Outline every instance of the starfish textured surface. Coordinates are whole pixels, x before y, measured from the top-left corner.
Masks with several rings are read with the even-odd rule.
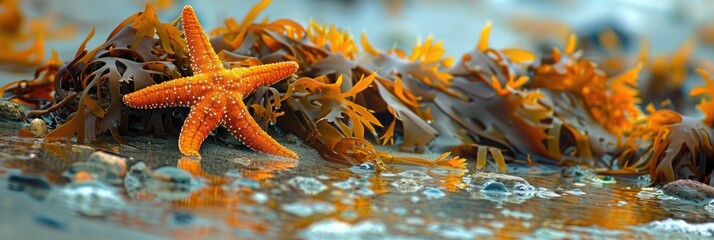
[[[228,70],[224,68],[203,30],[191,6],[187,6],[183,9],[182,22],[187,44],[193,76],[181,78],[150,86],[124,96],[123,100],[126,105],[135,108],[142,108],[191,107],[190,112],[181,130],[179,138],[179,150],[186,155],[197,155],[202,143],[211,131],[220,125],[224,126],[238,139],[251,149],[275,155],[293,158],[299,158],[297,154],[281,145],[264,131],[260,127],[250,115],[243,101],[244,96],[248,96],[261,86],[274,84],[296,72],[299,66],[296,62],[282,62]]]

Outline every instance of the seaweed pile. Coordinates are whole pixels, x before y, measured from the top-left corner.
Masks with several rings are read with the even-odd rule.
[[[312,22],[305,26],[288,19],[254,21],[258,14],[271,3],[267,0],[256,4],[241,21],[227,19],[224,26],[210,31],[211,42],[226,67],[236,68],[283,61],[296,61],[301,65],[297,76],[259,90],[244,100],[256,120],[276,135],[295,134],[329,161],[354,165],[370,162],[383,169],[394,162],[457,169],[465,169],[466,159],[474,159],[477,169],[483,169],[491,158],[499,170],[506,171],[506,161],[534,164],[584,165],[607,168],[601,173],[635,175],[650,174],[655,184],[681,179],[695,179],[712,185],[714,171],[714,99],[714,82],[701,70],[707,84],[691,91],[690,96],[701,98],[698,108],[704,115],[703,119],[683,115],[656,101],[682,102],[681,83],[686,73],[686,51],[671,63],[678,73],[669,75],[661,61],[648,61],[643,56],[630,64],[622,61],[603,72],[596,60],[584,58],[576,37],[571,34],[564,48],[537,55],[523,49],[494,49],[489,44],[491,24],[487,23],[475,48],[456,59],[446,56],[443,43],[430,36],[409,52],[397,48],[385,50],[374,49],[364,33],[360,38],[361,52],[352,35],[331,25]],[[31,106],[30,115],[41,116],[57,127],[46,138],[91,142],[108,132],[120,143],[129,144],[121,136],[152,133],[155,137],[176,134],[188,111],[182,108],[146,110],[131,109],[123,105],[121,95],[161,82],[192,75],[184,49],[186,45],[177,20],[166,23],[160,22],[151,4],[144,11],[130,16],[112,31],[105,43],[90,51],[84,49],[92,34],[81,44],[74,58],[65,64],[55,58],[39,69],[35,80],[17,82],[4,89],[4,96]],[[398,156],[377,149],[374,144],[395,145],[399,151],[421,153],[427,151],[445,153],[435,160]],[[652,79],[664,79],[679,87],[664,89],[671,92],[645,98]],[[213,135],[214,140],[223,141],[227,136],[226,130],[218,129]],[[646,74],[650,76],[649,82],[638,78]],[[648,88],[637,87],[643,81]]]

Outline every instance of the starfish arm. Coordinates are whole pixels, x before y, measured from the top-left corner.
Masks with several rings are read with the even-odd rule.
[[[240,88],[239,90],[243,96],[247,96],[251,94],[261,86],[270,86],[288,77],[293,74],[298,70],[299,66],[297,62],[289,61],[259,65],[246,68],[239,68],[231,70],[230,74],[234,75],[240,82],[236,85]]]
[[[205,75],[199,75],[197,76],[185,77],[150,86],[123,96],[123,100],[126,105],[133,108],[147,109],[171,107],[187,107],[195,104],[199,97],[206,93],[211,88]]]
[[[187,42],[187,46],[190,59],[191,68],[195,74],[203,73],[221,70],[224,68],[218,56],[215,52],[207,36],[204,32],[198,20],[192,7],[188,5],[184,7],[182,14],[182,23],[185,36]]]
[[[220,124],[226,112],[226,107],[225,96],[217,92],[207,94],[207,95],[196,104],[192,108],[182,127],[179,137],[179,151],[186,155],[199,155],[198,152],[202,143],[210,133],[212,131]]]
[[[280,144],[264,131],[260,127],[255,121],[249,113],[240,96],[238,97],[229,97],[229,101],[228,114],[224,116],[224,125],[232,134],[235,137],[248,147],[254,150],[270,154],[292,158],[299,159],[298,155]]]

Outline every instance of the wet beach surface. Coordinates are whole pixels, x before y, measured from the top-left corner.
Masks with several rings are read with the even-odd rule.
[[[611,238],[657,238],[686,231],[693,237],[712,236],[712,227],[705,224],[714,218],[709,205],[690,203],[662,195],[660,190],[647,187],[647,179],[595,176],[584,170],[581,178],[563,178],[560,168],[545,166],[535,167],[510,165],[509,174],[523,177],[534,189],[514,189],[510,184],[480,184],[471,181],[474,169],[462,175],[444,170],[397,166],[389,172],[376,173],[370,165],[350,167],[326,162],[304,145],[283,139],[283,143],[300,154],[302,158],[298,161],[254,153],[237,146],[223,146],[207,140],[202,159],[181,157],[174,148],[175,137],[160,139],[142,137],[131,139],[136,148],[108,143],[99,145],[79,145],[6,136],[0,137],[0,190],[1,232],[8,238],[100,239],[104,237],[175,238],[244,238],[377,239],[400,237],[462,239],[512,237],[555,238],[596,237]],[[91,158],[92,153],[100,149],[105,152],[120,151],[124,157],[103,154]],[[12,132],[12,124],[4,123],[4,132]],[[689,223],[682,225],[672,219],[680,219]]]

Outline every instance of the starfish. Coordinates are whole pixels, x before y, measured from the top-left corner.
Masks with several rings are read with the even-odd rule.
[[[224,68],[197,19],[192,7],[187,5],[183,8],[182,17],[182,23],[187,44],[191,68],[194,75],[173,80],[150,86],[124,96],[123,101],[129,107],[144,109],[175,107],[191,107],[190,112],[180,132],[178,146],[180,152],[186,155],[199,155],[198,151],[202,143],[212,130],[221,125],[228,129],[231,134],[251,149],[265,153],[298,159],[298,155],[281,145],[264,131],[260,127],[250,115],[247,108],[243,102],[243,98],[251,94],[261,86],[274,84],[296,72],[299,66],[296,62],[281,62],[228,70]]]

